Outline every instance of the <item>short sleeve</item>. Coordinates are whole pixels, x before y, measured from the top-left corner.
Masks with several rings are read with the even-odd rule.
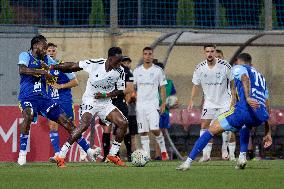
[[[201,78],[199,69],[196,69],[193,74],[192,83],[195,85],[200,85],[201,83]]]
[[[228,63],[228,65],[226,69],[226,73],[227,77],[231,82],[234,78],[232,71],[232,68]]]
[[[117,82],[117,90],[125,90],[125,73],[122,69],[122,73],[121,71],[119,78]]]
[[[241,80],[242,75],[244,75],[244,74],[248,76],[248,73],[246,68],[240,65],[237,65],[233,67],[233,77],[236,79]]]
[[[48,55],[46,55],[47,61],[46,63],[49,65],[53,65],[57,64],[57,61],[53,59]]]
[[[176,94],[176,90],[173,82],[172,81],[171,94],[171,95],[175,95]]]
[[[28,67],[29,63],[29,56],[28,52],[22,52],[21,54],[20,52],[18,65],[24,65]]]
[[[65,73],[65,75],[69,78],[67,79],[72,80],[76,78],[76,75],[73,73]]]
[[[133,82],[136,86],[137,82],[137,69],[138,68],[134,69],[133,74]]]
[[[92,68],[94,64],[91,62],[93,60],[82,60],[84,61],[79,61],[79,67],[83,69],[85,71],[89,73],[92,71]]]
[[[160,70],[159,73],[159,86],[163,86],[167,84],[166,75],[165,77],[164,71]]]
[[[134,78],[132,72],[128,69],[129,70],[125,70],[125,82],[133,82]]]

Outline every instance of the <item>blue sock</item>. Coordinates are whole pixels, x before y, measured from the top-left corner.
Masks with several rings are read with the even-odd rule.
[[[89,145],[85,139],[86,138],[81,137],[81,138],[77,140],[77,142],[82,148],[86,153],[90,147]]]
[[[50,137],[51,143],[53,147],[55,153],[59,153],[60,152],[59,141],[59,136],[58,131],[50,131]]]
[[[244,125],[240,131],[240,152],[247,152],[248,150],[248,144],[249,142],[250,130],[246,127]]]
[[[201,137],[196,141],[194,146],[189,155],[188,154],[189,159],[190,157],[193,161],[196,157],[203,149],[208,143],[213,136],[208,130],[206,131],[205,131]]]
[[[26,151],[28,139],[29,137],[29,135],[24,134],[20,134],[20,150],[22,151]]]

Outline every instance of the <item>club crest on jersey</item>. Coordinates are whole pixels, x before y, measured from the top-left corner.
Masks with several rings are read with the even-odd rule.
[[[216,75],[217,78],[220,78],[221,77],[221,73],[219,72],[217,72]]]

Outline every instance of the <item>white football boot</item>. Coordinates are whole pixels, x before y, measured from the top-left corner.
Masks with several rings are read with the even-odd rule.
[[[191,163],[187,161],[184,161],[182,164],[177,167],[176,166],[176,170],[186,171],[186,170],[190,169]]]
[[[245,167],[247,163],[247,161],[246,156],[240,155],[237,161],[237,163],[235,167],[235,169],[245,169]]]

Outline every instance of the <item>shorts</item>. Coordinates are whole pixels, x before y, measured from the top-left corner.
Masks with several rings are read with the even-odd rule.
[[[110,127],[111,123],[111,122],[106,119],[108,118],[106,118],[113,110],[117,108],[117,107],[112,104],[111,101],[101,102],[97,102],[92,101],[88,102],[83,102],[80,106],[79,113],[80,119],[82,115],[87,112],[91,114],[93,115],[91,116],[97,115],[103,123]]]
[[[201,115],[201,119],[205,119],[212,120],[216,119],[218,116],[225,112],[229,111],[230,109],[230,107],[226,107],[228,108],[204,108],[202,111]]]
[[[159,121],[160,117],[158,109],[153,105],[139,106],[137,104],[136,109],[136,110],[138,129],[138,133],[148,132],[151,130],[159,130]]]
[[[238,107],[233,107],[235,108],[231,108],[231,110],[225,113],[221,114],[218,118],[220,124],[222,128],[226,131],[231,131],[235,132],[241,129],[243,125],[246,125],[250,130],[252,127],[256,127],[261,125],[264,121],[265,120],[259,120],[255,115],[253,111],[253,110],[246,109]],[[268,121],[268,116],[267,119]]]
[[[134,135],[138,134],[138,131],[137,120],[136,116],[128,116],[129,130],[130,135]]]
[[[170,117],[169,119],[169,113],[168,112],[164,112],[164,113],[160,115],[159,127],[162,129],[166,129],[170,128],[170,119],[169,121]]]
[[[19,107],[21,110],[22,111],[28,107],[31,108],[33,116],[34,117],[33,122],[36,122],[37,120],[37,116],[40,115],[41,115],[53,121],[57,121],[60,115],[65,112],[62,109],[54,100],[47,96],[43,95],[38,95],[30,98],[20,99],[19,103]]]
[[[70,120],[74,121],[75,117],[74,110],[74,106],[72,102],[62,102],[54,101],[59,104],[59,106],[63,109],[67,116]]]

